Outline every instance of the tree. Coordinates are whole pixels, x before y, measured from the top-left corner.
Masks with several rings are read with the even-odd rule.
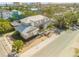
[[[58,28],[62,29],[66,29],[77,24],[78,20],[78,15],[76,13],[72,12],[68,12],[64,13],[62,15],[58,15],[54,16],[55,20],[56,21],[54,25]]]
[[[13,48],[18,54],[22,48],[24,44],[22,40],[15,40],[13,43]]]
[[[55,20],[56,18],[54,26],[60,29],[65,29],[66,27],[66,25],[65,20],[63,15],[57,15],[56,17],[55,15]]]
[[[27,17],[28,16],[33,16],[39,14],[35,12],[30,10],[24,10],[23,13],[23,15]]]
[[[0,34],[6,33],[14,30],[14,28],[13,28],[8,20],[0,19]]]
[[[64,14],[66,24],[68,27],[73,25],[76,24],[77,24],[78,18],[77,14],[72,12],[69,12]]]
[[[54,25],[50,23],[47,27],[47,29],[52,29],[56,27],[52,26]]]
[[[50,18],[52,18],[55,13],[61,13],[62,10],[62,12],[67,11],[63,8],[58,6],[59,5],[55,6],[51,5],[49,7],[45,8],[42,9],[42,13]]]
[[[52,14],[51,10],[52,11],[50,7],[49,8],[45,8],[42,10],[45,15],[49,17],[52,17],[51,13]]]
[[[17,20],[19,20],[25,17],[22,13],[23,12],[21,12],[17,10],[13,10],[10,18],[8,18],[12,21]]]

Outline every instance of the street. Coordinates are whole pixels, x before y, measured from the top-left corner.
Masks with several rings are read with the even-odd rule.
[[[57,57],[69,44],[73,39],[74,41],[76,36],[79,37],[76,35],[79,35],[79,31],[67,31],[64,33],[60,34],[60,36],[49,44],[44,47],[33,55],[31,56],[36,57]]]

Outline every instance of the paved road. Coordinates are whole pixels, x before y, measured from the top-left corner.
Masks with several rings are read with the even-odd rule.
[[[65,48],[66,48],[71,41],[74,40],[77,35],[79,35],[79,31],[66,31],[66,32],[61,34],[57,39],[53,41],[49,44],[43,48],[39,51],[37,52],[33,55],[31,56],[35,57],[39,57],[37,56],[42,57],[49,57],[47,56],[52,57],[54,56],[55,57],[59,55],[64,49]]]

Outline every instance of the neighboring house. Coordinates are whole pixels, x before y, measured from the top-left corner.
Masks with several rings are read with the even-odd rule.
[[[26,39],[38,34],[39,30],[39,27],[42,26],[44,28],[46,28],[49,23],[51,22],[49,18],[41,15],[35,15],[37,16],[33,16],[27,17],[26,18],[19,20],[21,21],[16,21],[12,22],[12,25],[15,27],[16,31],[20,32],[21,36],[25,39]]]
[[[23,13],[17,10],[12,10],[11,12],[13,13],[10,13],[14,16],[15,15],[21,15]]]
[[[21,12],[17,10],[12,10],[11,13],[11,17],[9,17],[13,20],[18,20],[22,18],[22,12]]]
[[[38,11],[40,9],[36,8],[30,8],[31,11]]]
[[[0,18],[7,19],[14,17],[17,19],[21,18],[20,17],[19,15],[23,14],[19,11],[17,10],[8,11],[10,10],[3,10],[1,11],[0,12]]]
[[[6,10],[2,10],[1,12],[0,10],[0,18],[7,19],[11,16],[11,11]]]

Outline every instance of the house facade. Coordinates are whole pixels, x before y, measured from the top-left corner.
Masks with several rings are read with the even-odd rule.
[[[11,15],[11,11],[6,10],[2,10],[1,12],[0,10],[0,18],[8,19]]]

